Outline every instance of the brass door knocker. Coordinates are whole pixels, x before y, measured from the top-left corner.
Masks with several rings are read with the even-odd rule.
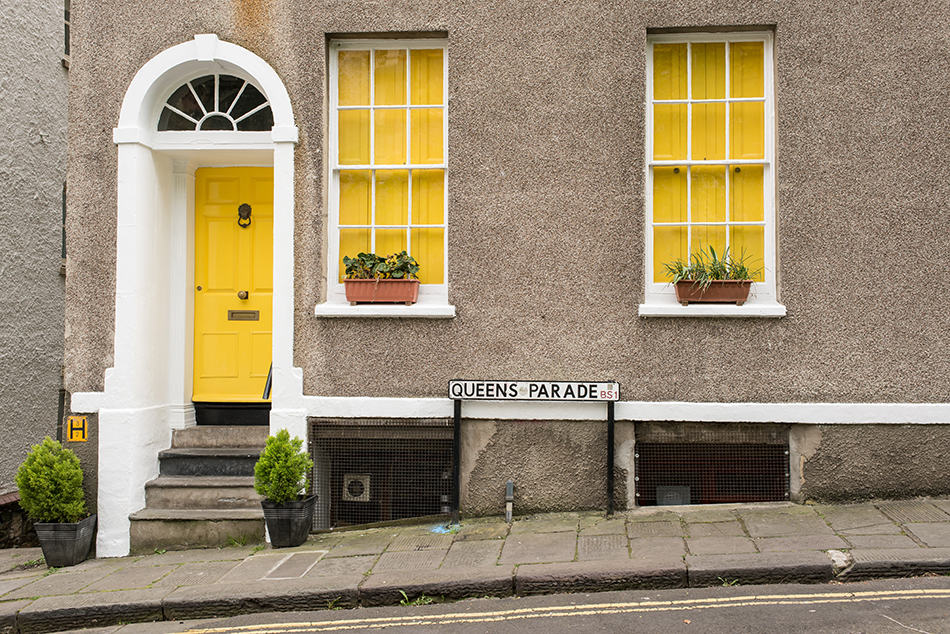
[[[251,223],[251,212],[252,210],[250,204],[244,203],[239,206],[238,211],[238,224],[243,228],[248,227]]]

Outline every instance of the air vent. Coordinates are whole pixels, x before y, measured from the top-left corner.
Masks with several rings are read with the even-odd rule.
[[[370,483],[371,479],[371,474],[345,474],[343,477],[342,500],[349,502],[369,502],[371,495]]]

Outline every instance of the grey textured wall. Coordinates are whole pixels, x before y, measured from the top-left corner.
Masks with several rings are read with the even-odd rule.
[[[947,401],[950,394],[950,356],[947,352],[950,231],[948,147],[940,135],[950,127],[950,59],[947,54],[946,0],[917,3],[876,0],[853,5],[748,0],[578,2],[562,5],[545,1],[287,1],[213,0],[195,5],[105,0],[77,3],[70,115],[70,238],[83,250],[70,260],[68,287],[67,386],[72,390],[99,390],[112,357],[115,232],[115,149],[110,138],[123,94],[136,70],[162,49],[207,31],[251,49],[274,66],[287,85],[302,136],[296,152],[296,363],[304,369],[305,392],[326,395],[442,396],[448,378],[459,376],[582,379],[605,376],[621,382],[625,399],[741,401]],[[648,28],[765,25],[775,28],[777,126],[779,291],[789,315],[779,320],[639,319],[635,313],[643,291],[643,171],[645,38]],[[445,321],[317,320],[311,311],[325,293],[326,190],[325,147],[326,37],[330,33],[447,31],[449,44],[449,283],[458,318]],[[394,359],[413,371],[377,377],[379,360]]]
[[[62,2],[33,0],[4,2],[0,30],[0,138],[0,251],[3,255],[0,267],[0,425],[4,431],[0,454],[0,492],[14,488],[14,473],[30,446],[46,435],[56,436],[59,391],[62,381],[64,288],[61,269],[61,194],[66,171],[67,72],[61,63],[64,46]]]
[[[823,501],[850,501],[874,498],[900,498],[931,495],[946,495],[950,490],[950,470],[947,458],[950,454],[950,425],[918,425],[914,426],[874,425],[863,426],[843,425],[829,426],[819,426],[820,442],[806,458],[803,471],[802,498]]]
[[[472,515],[500,514],[504,511],[505,484],[510,478],[515,484],[515,513],[522,514],[540,511],[562,511],[588,509],[605,509],[606,502],[606,424],[602,421],[483,421],[467,420],[462,424],[461,508],[464,513]],[[615,503],[618,509],[626,508],[626,473],[618,468],[615,472]]]

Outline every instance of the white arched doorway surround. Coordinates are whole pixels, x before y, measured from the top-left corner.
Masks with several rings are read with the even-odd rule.
[[[293,367],[294,259],[294,149],[298,135],[288,94],[275,70],[256,54],[209,33],[160,52],[137,72],[124,97],[114,137],[118,152],[115,334],[113,367],[106,370],[104,392],[73,393],[70,408],[75,412],[99,413],[98,515],[97,556],[125,556],[130,550],[130,514],[145,506],[145,483],[158,475],[158,452],[170,446],[171,430],[195,424],[192,400],[194,172],[198,166],[269,165],[274,169],[273,328],[272,344],[273,374],[271,431],[286,427],[294,435],[307,439],[301,369]],[[255,85],[270,102],[275,124],[270,132],[156,132],[159,113],[170,93],[190,79],[215,72],[236,75]]]

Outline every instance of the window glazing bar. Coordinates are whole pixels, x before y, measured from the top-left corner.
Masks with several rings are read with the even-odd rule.
[[[334,165],[334,170],[396,170],[419,169],[446,169],[446,163],[438,164],[361,164],[357,165],[341,164]]]
[[[705,165],[768,165],[770,160],[764,159],[722,159],[700,160],[692,160],[683,159],[679,160],[653,160],[649,162],[649,166],[687,166],[696,165],[700,166]]]
[[[394,110],[411,108],[412,109],[442,109],[446,106],[442,104],[408,105],[404,104],[390,105],[340,105],[335,108],[340,111],[347,110],[365,110],[369,109],[376,110]]]
[[[654,99],[653,103],[660,104],[679,104],[696,103],[700,104],[707,103],[747,102],[760,102],[764,103],[766,99],[761,97],[745,98],[738,98],[726,97],[728,98],[712,99]]]

